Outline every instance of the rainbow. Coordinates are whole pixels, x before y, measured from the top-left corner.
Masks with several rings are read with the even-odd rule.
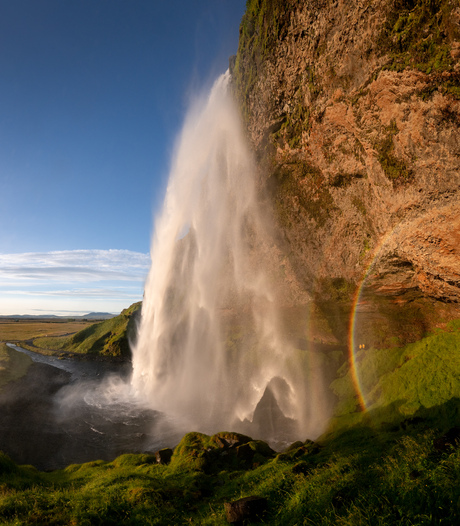
[[[356,342],[357,309],[360,303],[362,294],[365,284],[375,262],[384,246],[392,236],[395,231],[396,227],[392,227],[388,232],[384,234],[379,242],[374,249],[371,259],[364,272],[359,286],[356,290],[353,299],[348,328],[348,353],[352,379],[361,411],[366,411],[368,407],[362,387],[356,358],[357,350],[364,348],[364,344]]]

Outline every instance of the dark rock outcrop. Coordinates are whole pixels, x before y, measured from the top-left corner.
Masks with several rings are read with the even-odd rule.
[[[169,448],[163,448],[162,450],[156,451],[154,455],[155,455],[156,461],[159,464],[169,464],[171,460],[173,454],[173,450]]]

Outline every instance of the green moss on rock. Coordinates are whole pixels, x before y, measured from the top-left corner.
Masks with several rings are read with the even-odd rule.
[[[299,160],[280,165],[276,168],[273,178],[277,210],[279,218],[284,225],[288,227],[293,218],[292,205],[288,199],[294,195],[304,214],[316,222],[317,227],[324,227],[326,223],[337,209],[335,205],[331,194],[325,182],[323,174],[318,168],[307,162]]]
[[[394,121],[386,130],[386,136],[377,144],[378,160],[385,174],[392,183],[394,187],[400,186],[411,182],[414,178],[414,173],[403,160],[395,156],[394,152],[395,148],[394,142],[394,138],[398,133],[398,129]]]
[[[379,37],[379,47],[388,54],[389,60],[384,68],[393,70],[401,71],[408,67],[428,73],[439,71],[453,70],[454,62],[450,53],[451,49],[451,42],[460,38],[460,31],[452,16],[453,9],[459,5],[458,1],[446,0],[395,0],[390,7],[386,23]]]

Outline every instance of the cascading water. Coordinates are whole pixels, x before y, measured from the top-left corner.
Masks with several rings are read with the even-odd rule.
[[[184,124],[172,170],[163,211],[157,222],[152,244],[152,266],[146,285],[140,330],[133,353],[133,369],[130,379],[124,369],[103,378],[95,371],[78,375],[78,380],[60,376],[52,366],[46,381],[41,377],[43,370],[34,369],[25,397],[11,401],[10,394],[0,397],[4,432],[1,446],[15,454],[21,463],[34,463],[46,469],[61,469],[70,462],[84,462],[98,458],[111,459],[124,452],[151,451],[176,444],[184,433],[192,430],[212,433],[225,430],[238,431],[270,442],[275,448],[293,440],[317,437],[327,420],[329,405],[324,399],[322,354],[297,343],[279,314],[287,312],[281,307],[278,294],[280,282],[279,251],[273,242],[269,216],[260,204],[260,192],[255,183],[256,170],[243,133],[237,110],[228,91],[229,77],[227,73],[217,81],[208,98],[193,108]],[[30,418],[21,419],[23,427],[17,425],[17,411],[29,406],[23,402],[39,392],[45,403],[38,414],[41,424],[37,432],[35,405],[30,406]],[[33,448],[26,447],[31,428],[36,436]],[[295,334],[306,336],[306,319],[302,330]],[[53,390],[56,385],[62,386],[56,394]]]
[[[225,429],[248,431],[258,438],[273,440],[278,438],[295,439],[318,433],[323,418],[319,394],[321,390],[320,375],[311,360],[313,355],[293,349],[283,336],[278,319],[272,275],[266,270],[268,219],[262,214],[255,188],[255,168],[229,88],[230,77],[228,72],[216,81],[207,99],[195,105],[185,121],[172,167],[163,210],[157,221],[151,249],[152,266],[146,283],[138,341],[133,350],[132,387],[137,397],[153,408],[181,421],[185,429],[215,432]]]

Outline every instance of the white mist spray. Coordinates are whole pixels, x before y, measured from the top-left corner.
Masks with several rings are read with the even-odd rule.
[[[152,407],[180,420],[188,429],[210,432],[236,428],[268,440],[280,436],[299,438],[318,433],[318,426],[323,417],[313,406],[320,407],[315,384],[306,358],[287,344],[279,328],[273,287],[265,270],[261,248],[267,229],[267,218],[262,215],[257,199],[254,179],[255,167],[243,133],[237,110],[228,89],[229,73],[217,80],[208,98],[195,106],[186,119],[172,168],[163,210],[157,222],[151,249],[152,267],[146,284],[139,337],[133,352],[132,386],[136,394]],[[254,412],[263,395],[266,404]]]

